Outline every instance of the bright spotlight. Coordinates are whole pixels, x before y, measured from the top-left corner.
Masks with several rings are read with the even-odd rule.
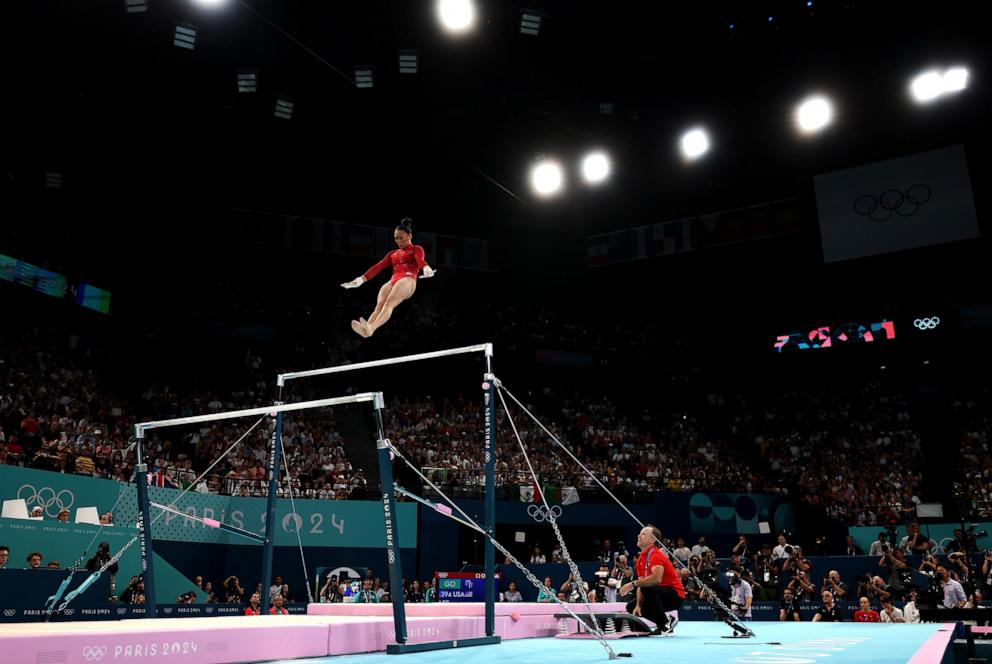
[[[541,162],[534,166],[531,172],[531,182],[535,192],[542,196],[550,196],[558,193],[561,189],[563,181],[563,175],[562,170],[558,163],[547,160]]]
[[[703,128],[696,128],[686,132],[682,137],[680,143],[683,156],[687,159],[692,160],[699,158],[709,150],[710,144],[709,136]]]
[[[817,132],[829,125],[833,117],[833,108],[829,100],[821,96],[816,96],[805,99],[796,109],[796,122],[801,132],[809,134]]]
[[[593,184],[597,184],[603,181],[609,176],[611,169],[611,163],[607,155],[601,152],[597,152],[589,154],[585,157],[582,163],[582,172],[584,180],[588,183]]]
[[[473,3],[469,0],[439,0],[438,5],[438,14],[442,24],[448,31],[455,33],[461,33],[470,29],[474,23],[475,19],[475,11]]]
[[[929,71],[915,77],[910,86],[913,97],[919,102],[929,102],[939,97],[943,91],[943,80],[941,74],[936,71]]]
[[[967,87],[969,72],[965,67],[953,67],[943,71],[932,69],[920,74],[913,79],[910,85],[910,90],[913,97],[917,102],[924,103],[933,101],[947,94],[959,92]]]
[[[969,77],[969,73],[967,69],[963,67],[954,67],[946,71],[942,77],[943,87],[946,92],[956,92],[964,90],[967,86],[967,82]]]
[[[227,3],[227,0],[193,0],[194,4],[201,7],[211,9],[219,7]]]

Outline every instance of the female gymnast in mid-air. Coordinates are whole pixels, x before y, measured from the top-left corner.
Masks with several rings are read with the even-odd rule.
[[[412,244],[412,224],[410,218],[404,218],[394,231],[394,240],[398,248],[390,252],[363,275],[341,285],[345,289],[356,288],[375,276],[391,263],[393,271],[391,279],[380,288],[375,309],[367,321],[363,318],[351,322],[352,329],[361,336],[367,338],[388,321],[394,309],[402,302],[412,296],[416,289],[418,274],[422,267],[424,279],[434,276],[435,272],[426,262],[423,247]]]

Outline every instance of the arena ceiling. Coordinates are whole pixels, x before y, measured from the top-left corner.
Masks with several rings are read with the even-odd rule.
[[[978,169],[984,166],[987,40],[978,2],[927,3],[834,1],[649,3],[624,0],[609,2],[478,2],[480,21],[473,34],[453,39],[438,27],[433,2],[305,2],[301,0],[230,0],[219,9],[200,9],[189,0],[148,0],[147,12],[127,14],[122,0],[39,0],[4,10],[11,19],[4,49],[13,69],[4,114],[8,130],[7,187],[44,189],[45,172],[63,173],[63,194],[96,203],[124,199],[181,209],[198,205],[248,207],[383,224],[408,213],[439,230],[486,237],[519,227],[591,232],[802,194],[812,173],[963,141]],[[526,171],[537,153],[556,156],[571,169],[592,146],[608,149],[616,162],[613,178],[599,190],[586,189],[570,178],[568,191],[553,202],[538,202],[529,189]],[[909,104],[905,84],[921,67],[958,63],[970,66],[973,86],[954,101],[923,109]],[[837,125],[817,140],[799,141],[788,123],[793,103],[813,90],[832,94],[840,108]],[[682,130],[701,122],[710,128],[715,144],[712,156],[689,168],[679,159],[675,145]],[[173,46],[176,22],[196,26],[196,46],[191,50]],[[241,69],[257,71],[257,92],[239,95],[236,76]],[[354,86],[355,65],[373,65],[374,86],[366,91]],[[539,35],[520,34],[523,9],[542,15]],[[399,51],[417,52],[417,74],[398,72]],[[279,96],[293,101],[292,119],[273,117]]]

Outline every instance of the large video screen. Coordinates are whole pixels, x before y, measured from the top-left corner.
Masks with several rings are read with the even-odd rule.
[[[66,277],[60,274],[12,257],[0,254],[0,280],[23,286],[52,297],[71,301],[90,309],[106,314],[110,312],[111,292],[83,282],[71,284]]]

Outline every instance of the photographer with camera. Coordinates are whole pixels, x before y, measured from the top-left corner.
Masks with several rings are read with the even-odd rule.
[[[835,570],[831,570],[828,574],[823,577],[823,583],[820,591],[830,592],[834,597],[838,601],[846,599],[848,595],[848,587],[840,578],[839,572]]]
[[[609,583],[610,579],[610,571],[607,563],[601,562],[600,566],[594,574],[593,589],[590,595],[590,602],[616,601],[616,589],[610,587]],[[609,595],[612,599],[607,599]]]
[[[679,571],[679,576],[682,583],[687,600],[699,601],[703,599],[703,592],[701,587],[697,582],[695,578],[686,567]]]
[[[621,553],[617,558],[617,562],[610,576],[615,581],[614,590],[616,594],[616,598],[609,601],[622,601],[626,602],[632,600],[634,596],[619,596],[619,589],[633,580],[633,569],[628,563],[627,555]]]
[[[901,600],[905,593],[913,584],[913,570],[905,560],[905,555],[902,549],[887,549],[879,561],[879,566],[888,571],[888,586],[895,600]]]
[[[720,565],[716,558],[715,554],[712,550],[708,550],[702,554],[699,566],[698,576],[701,582],[710,588],[711,590],[725,598],[727,593],[719,583],[719,578],[721,574]]]
[[[227,592],[227,603],[241,603],[242,598],[245,593],[241,586],[237,576],[231,575],[224,581],[222,585]]]
[[[983,562],[981,570],[981,575],[984,583],[986,595],[992,594],[992,551],[988,550],[984,550],[982,554],[983,556]]]
[[[120,595],[120,602],[127,604],[134,604],[143,603],[137,600],[138,596],[143,596],[144,591],[143,576],[132,576],[127,587]]]
[[[775,560],[779,560],[790,557],[793,552],[793,547],[787,543],[787,536],[785,532],[779,534],[777,539],[778,543],[772,550],[772,555]]]
[[[751,607],[753,600],[753,595],[751,585],[743,578],[739,572],[731,570],[725,573],[731,590],[730,595],[730,605],[731,609],[740,620],[747,621],[751,621],[752,617]]]
[[[764,543],[760,553],[754,557],[755,571],[759,588],[759,599],[763,601],[775,601],[778,597],[779,575],[779,564],[772,556],[770,544]]]
[[[920,555],[930,551],[933,545],[930,539],[919,532],[919,524],[916,522],[911,522],[907,527],[907,536],[900,541],[899,548],[908,554]]]
[[[790,573],[801,572],[809,572],[812,567],[811,563],[804,557],[804,553],[802,547],[798,546],[790,547],[787,545],[786,550],[790,557],[783,560],[782,565],[783,572]]]
[[[584,582],[581,592],[578,582],[573,579],[573,575],[570,573],[567,579],[560,587],[560,591],[564,592],[569,601],[574,603],[583,602],[583,595],[589,596],[588,583]]]
[[[731,552],[732,556],[737,556],[746,559],[749,552],[749,545],[745,536],[740,534],[738,541],[733,548]]]
[[[948,555],[948,562],[952,567],[957,579],[965,589],[966,594],[971,594],[972,576],[969,562],[969,557],[963,552],[956,552]]]
[[[334,574],[328,574],[325,584],[321,588],[319,592],[319,601],[322,603],[342,603],[343,597],[340,593],[338,575]]]
[[[960,551],[967,554],[975,553],[979,551],[977,539],[987,537],[989,533],[985,530],[978,531],[976,524],[971,524],[964,530],[963,534],[959,535],[961,529],[955,529],[955,533],[956,537],[960,543]]]
[[[962,551],[964,547],[964,536],[961,528],[954,528],[953,532],[954,538],[949,542],[943,546],[944,552],[948,554],[955,552]]]
[[[815,587],[809,582],[808,573],[804,571],[797,571],[788,582],[786,587],[790,589],[797,600],[801,600],[805,597],[811,597],[815,595],[816,591]]]
[[[877,557],[882,555],[890,549],[889,541],[889,537],[887,532],[883,531],[878,534],[878,538],[871,543],[868,556]]]
[[[105,564],[111,560],[110,546],[108,542],[101,542],[98,546],[96,554],[86,562],[86,569],[91,572],[101,569]],[[106,569],[110,574],[110,596],[114,595],[116,591],[115,580],[120,566],[115,562]]]

